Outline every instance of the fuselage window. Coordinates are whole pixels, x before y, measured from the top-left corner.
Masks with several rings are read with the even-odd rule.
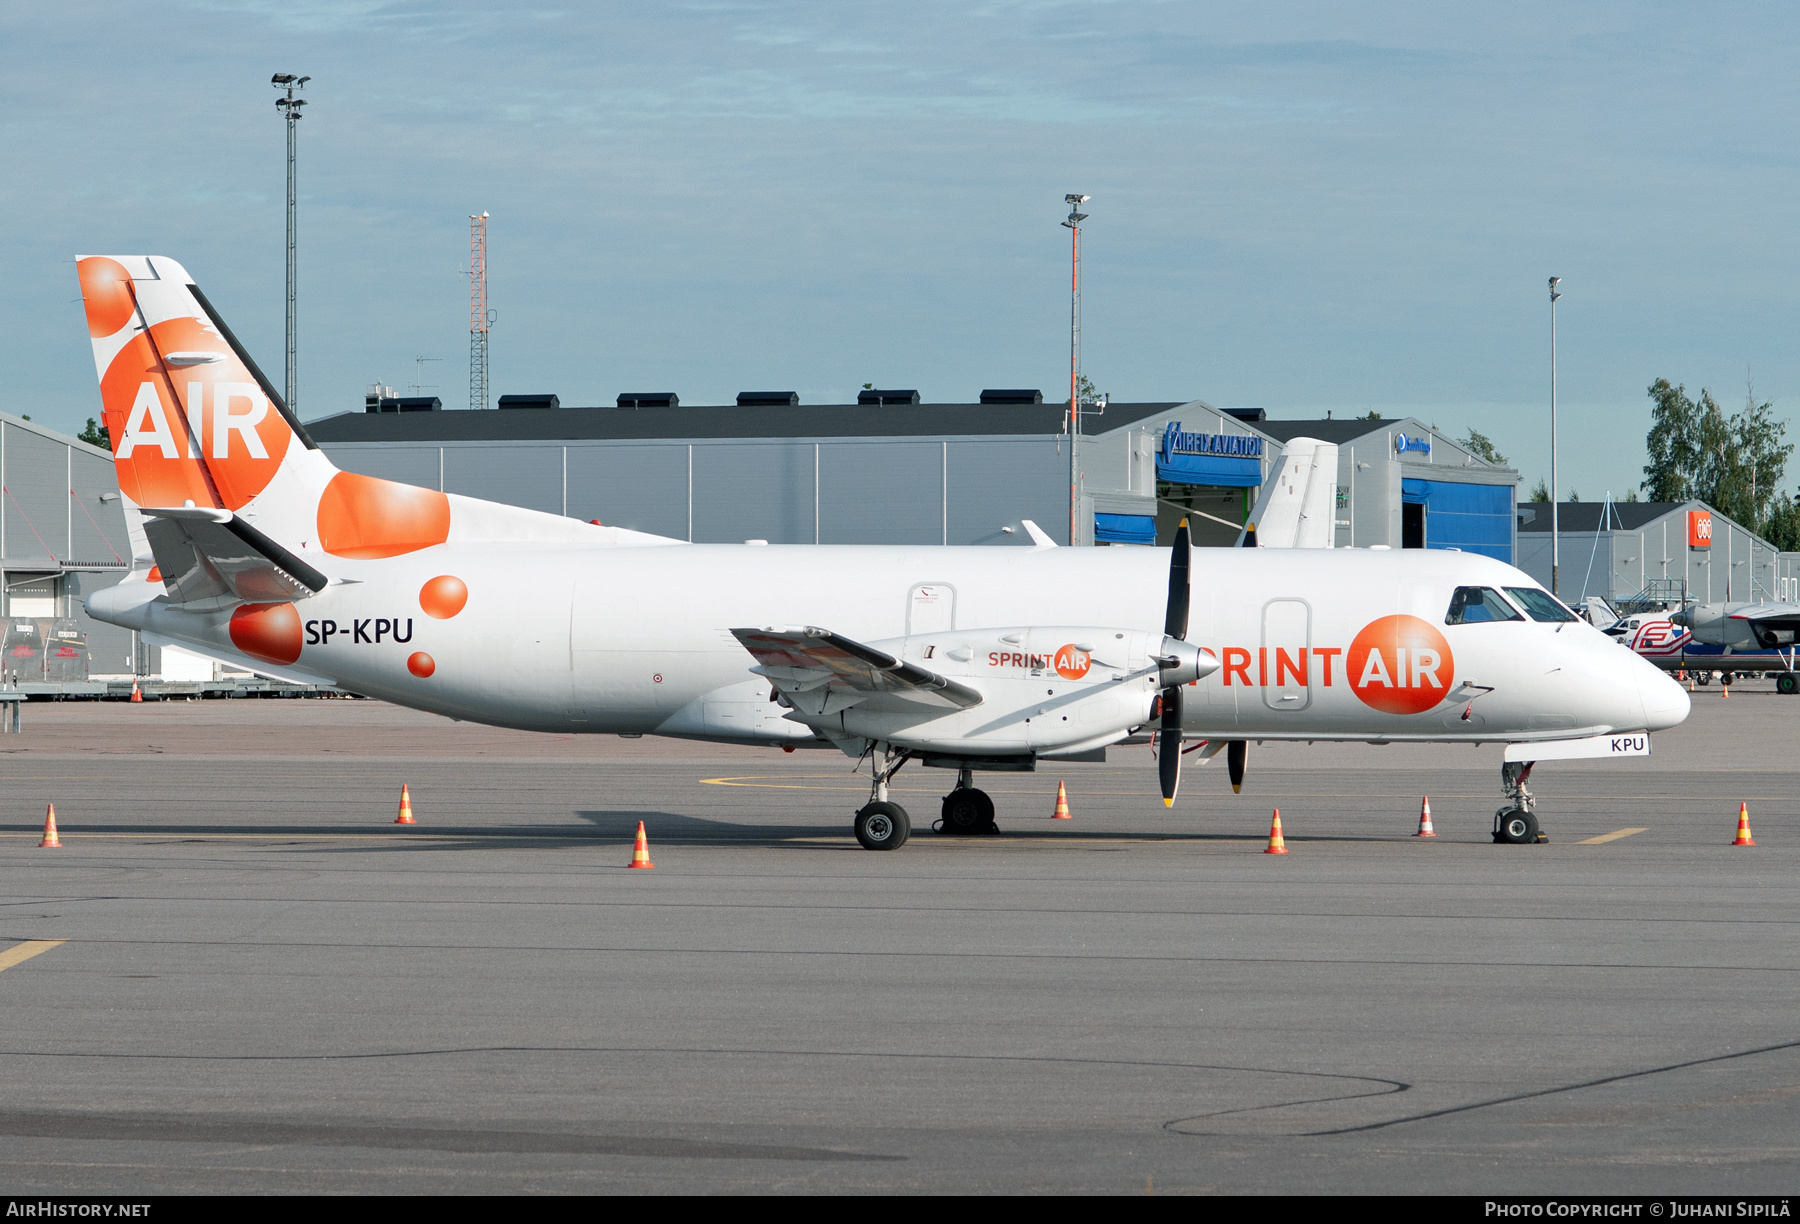
[[[1537,588],[1506,588],[1508,594],[1524,608],[1534,621],[1550,623],[1573,622],[1579,618],[1558,600],[1547,592]]]
[[[1457,588],[1453,594],[1445,620],[1448,625],[1525,619],[1492,588],[1467,586]]]

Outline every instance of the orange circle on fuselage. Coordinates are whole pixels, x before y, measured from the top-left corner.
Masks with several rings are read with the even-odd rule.
[[[1441,632],[1430,623],[1411,615],[1392,615],[1372,621],[1355,636],[1347,652],[1346,673],[1355,694],[1367,705],[1382,712],[1403,715],[1421,713],[1438,705],[1453,684],[1454,664],[1451,649]]]
[[[1058,674],[1070,680],[1080,679],[1086,675],[1091,665],[1091,657],[1088,652],[1082,650],[1071,643],[1060,648],[1054,656],[1053,665]]]
[[[300,657],[303,640],[301,618],[292,603],[245,604],[233,611],[228,628],[229,636],[236,647],[247,655],[271,663],[284,665],[293,663]]]
[[[422,610],[433,619],[446,620],[456,616],[466,605],[469,593],[466,584],[459,578],[449,575],[441,575],[425,582],[420,592],[419,601]]]
[[[415,652],[407,659],[407,667],[411,673],[420,678],[427,678],[435,673],[435,662],[430,654],[423,652]]]

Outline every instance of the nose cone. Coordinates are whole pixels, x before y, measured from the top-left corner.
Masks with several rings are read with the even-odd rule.
[[[1635,657],[1633,661],[1637,666],[1637,685],[1643,705],[1646,731],[1657,731],[1668,729],[1681,724],[1689,715],[1691,704],[1688,694],[1668,675],[1655,666]]]

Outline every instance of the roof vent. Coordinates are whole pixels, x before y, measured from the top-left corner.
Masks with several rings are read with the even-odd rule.
[[[441,400],[437,397],[399,397],[370,395],[365,397],[365,412],[370,413],[386,413],[432,411],[439,411],[442,407]]]
[[[651,408],[655,407],[674,408],[680,406],[677,394],[673,392],[657,392],[655,393],[621,393],[617,398],[617,406],[621,408]]]
[[[799,402],[798,393],[789,391],[769,392],[755,392],[747,391],[738,393],[736,400],[737,406],[797,406]]]
[[[858,393],[857,404],[863,406],[916,405],[920,402],[919,391],[911,389],[902,390],[890,389],[865,389]]]
[[[512,394],[499,396],[497,407],[501,409],[556,409],[560,407],[559,397],[554,394]]]
[[[1251,422],[1262,422],[1268,420],[1265,408],[1228,408],[1223,410],[1225,414],[1239,420]]]
[[[1042,390],[1035,389],[985,389],[980,394],[980,404],[1043,404]]]

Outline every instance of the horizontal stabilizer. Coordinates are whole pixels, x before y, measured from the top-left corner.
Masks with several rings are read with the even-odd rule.
[[[731,631],[758,662],[752,671],[769,679],[776,689],[793,700],[797,712],[823,716],[876,697],[899,699],[902,703],[941,709],[965,709],[981,704],[982,694],[962,684],[825,629],[810,626],[798,628],[735,629]]]
[[[178,604],[221,606],[239,602],[290,601],[309,597],[326,587],[328,578],[231,511],[198,507],[144,509],[146,534],[164,582]]]

